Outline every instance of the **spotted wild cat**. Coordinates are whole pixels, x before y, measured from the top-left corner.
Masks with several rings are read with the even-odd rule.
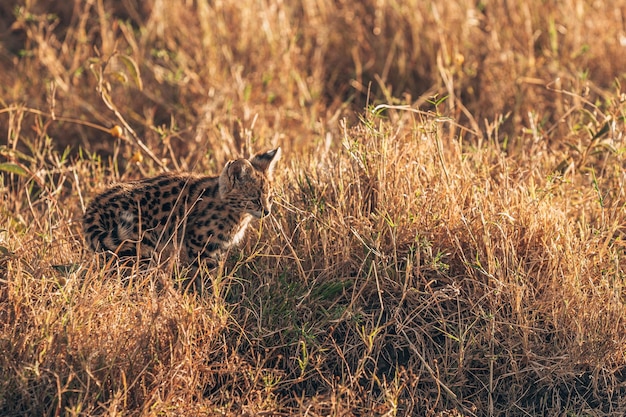
[[[281,155],[281,148],[254,155],[249,159],[238,159],[227,163],[219,176],[211,177],[192,174],[168,173],[137,181],[116,184],[94,198],[84,214],[83,227],[85,238],[95,252],[112,252],[121,257],[137,256],[141,258],[178,256],[182,263],[192,265],[203,259],[209,266],[215,266],[223,252],[241,241],[252,218],[260,218],[270,213],[272,202],[271,182],[274,168]]]

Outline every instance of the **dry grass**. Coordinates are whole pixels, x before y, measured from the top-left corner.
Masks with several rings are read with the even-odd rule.
[[[140,2],[95,0],[63,3],[24,1],[0,5],[0,130],[5,140],[0,145],[0,415],[39,415],[240,415],[617,416],[626,414],[626,275],[624,263],[626,223],[624,111],[624,1],[507,2],[339,1]],[[84,248],[78,223],[87,201],[110,182],[172,169],[215,172],[228,158],[277,144],[286,151],[278,171],[276,213],[249,235],[245,247],[231,252],[221,269],[211,275],[203,294],[183,290],[184,274],[173,265],[147,270],[104,265]],[[115,125],[126,127],[121,138],[111,134]]]

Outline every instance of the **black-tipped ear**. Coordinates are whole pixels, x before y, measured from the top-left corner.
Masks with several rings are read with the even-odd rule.
[[[256,154],[250,159],[250,163],[259,171],[265,173],[265,175],[271,178],[276,162],[280,159],[282,152],[280,147],[263,153]]]

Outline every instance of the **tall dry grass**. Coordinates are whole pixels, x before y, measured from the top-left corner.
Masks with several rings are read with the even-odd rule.
[[[1,144],[0,271],[0,414],[5,415],[574,415],[613,416],[625,413],[624,206],[623,21],[624,4],[600,1],[536,2],[300,2],[112,2],[96,0],[69,3],[19,2],[0,4],[0,126],[6,141]],[[87,201],[110,182],[150,174],[166,168],[214,172],[230,157],[278,143],[286,150],[278,172],[275,215],[249,234],[245,247],[231,252],[219,270],[210,274],[203,294],[183,290],[184,274],[173,265],[150,269],[126,269],[96,260],[83,246],[78,224]],[[111,134],[115,125],[126,127],[123,136]]]
[[[585,103],[598,104],[613,100],[623,80],[623,4],[578,1],[516,4],[505,2],[478,3],[461,1],[444,4],[433,2],[224,2],[116,2],[95,1],[59,3],[18,2],[3,4],[2,97],[7,106],[18,104],[110,127],[116,120],[97,95],[98,71],[104,66],[102,82],[117,106],[145,140],[164,157],[192,166],[198,159],[182,156],[212,154],[223,159],[245,146],[246,131],[252,129],[257,139],[266,138],[308,149],[309,141],[301,136],[321,137],[327,132],[337,133],[337,118],[362,108],[372,103],[427,105],[429,96],[447,96],[446,113],[481,137],[487,137],[489,124],[503,117],[503,135],[498,139],[517,142],[520,130],[535,125],[544,136],[562,141],[572,129],[572,112],[585,111]],[[104,152],[111,150],[110,138],[103,132],[74,123],[50,126],[61,145],[79,145]],[[138,67],[132,70],[122,56],[130,57]],[[167,148],[181,151],[174,155]]]

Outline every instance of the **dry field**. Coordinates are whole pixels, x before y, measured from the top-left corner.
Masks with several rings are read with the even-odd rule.
[[[626,0],[471,0],[236,0],[92,0],[76,1],[11,0],[0,3],[0,416],[626,416],[626,86]],[[79,223],[87,202],[110,183],[173,170],[217,173],[226,160],[279,145],[285,151],[277,169],[275,213],[252,227],[242,248],[231,251],[200,293],[180,288],[185,277],[176,265],[131,269],[100,261],[84,247]]]

